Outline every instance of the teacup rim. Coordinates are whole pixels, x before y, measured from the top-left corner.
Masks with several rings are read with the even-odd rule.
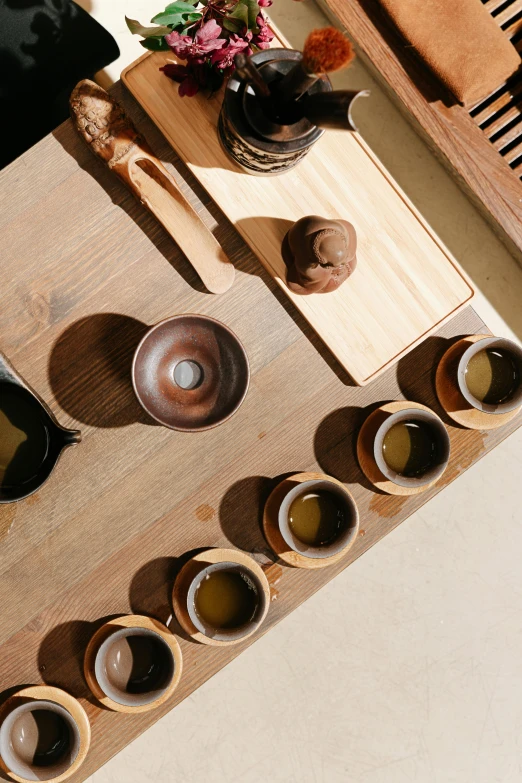
[[[299,482],[286,493],[279,507],[277,521],[280,533],[286,545],[299,555],[312,559],[324,559],[335,556],[349,548],[356,539],[360,522],[359,511],[355,499],[346,487],[335,479],[326,477],[314,478]],[[342,535],[331,544],[323,547],[316,547],[308,546],[297,538],[291,531],[288,519],[288,514],[291,504],[299,495],[309,491],[313,487],[318,487],[318,485],[327,487],[331,491],[338,495],[342,496],[343,500],[350,509],[352,523],[346,529]]]
[[[187,591],[186,602],[187,611],[191,622],[198,632],[209,639],[219,642],[232,642],[244,639],[256,632],[265,619],[269,607],[263,584],[258,574],[246,564],[231,560],[209,563],[201,568],[191,581]],[[238,628],[225,630],[221,629],[209,629],[204,626],[195,609],[195,594],[203,579],[210,573],[222,570],[243,571],[255,583],[259,599],[258,609],[254,618]]]
[[[391,482],[404,488],[415,488],[434,483],[439,480],[447,468],[451,453],[451,448],[449,434],[441,418],[431,409],[411,407],[402,409],[389,414],[378,428],[374,438],[373,449],[373,455],[378,468],[383,475]],[[423,421],[428,421],[436,427],[438,433],[443,441],[444,456],[439,465],[428,471],[422,477],[408,477],[398,474],[389,467],[384,458],[383,451],[383,445],[384,437],[393,425],[405,419],[417,419]]]
[[[139,707],[153,704],[162,698],[170,686],[176,674],[176,661],[174,653],[167,641],[157,630],[143,626],[121,626],[107,635],[97,648],[94,658],[94,673],[97,683],[103,694],[117,704],[126,707]],[[120,638],[126,638],[130,636],[145,636],[154,637],[163,647],[170,657],[171,667],[171,672],[168,682],[160,688],[152,692],[149,699],[146,694],[138,694],[125,698],[121,696],[121,692],[111,685],[103,670],[103,664],[102,660],[111,645]]]
[[[63,705],[50,699],[35,699],[31,698],[12,708],[0,724],[0,755],[5,765],[16,775],[21,779],[29,781],[42,781],[51,780],[68,772],[78,759],[82,741],[80,727],[71,712]],[[35,711],[40,709],[50,711],[62,716],[67,723],[74,737],[73,745],[67,765],[57,763],[48,767],[32,766],[17,759],[12,748],[11,731],[16,720],[22,714]],[[34,772],[35,768],[39,772]]]
[[[500,415],[512,412],[522,405],[522,379],[518,391],[510,401],[496,405],[484,403],[472,395],[467,386],[465,376],[467,367],[472,357],[488,347],[501,346],[514,355],[519,364],[522,378],[522,347],[509,338],[490,336],[485,336],[469,345],[460,358],[457,367],[457,383],[460,392],[470,406],[482,412],[494,415]]]

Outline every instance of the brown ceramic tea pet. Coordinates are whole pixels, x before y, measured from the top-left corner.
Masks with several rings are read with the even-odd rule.
[[[287,286],[296,294],[327,293],[335,290],[354,272],[357,262],[356,254],[357,242],[355,229],[352,224],[344,220],[331,220],[317,216],[307,216],[297,221],[288,232],[283,240],[282,253],[287,269]]]

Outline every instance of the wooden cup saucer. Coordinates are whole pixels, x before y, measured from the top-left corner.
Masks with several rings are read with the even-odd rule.
[[[257,632],[258,628],[254,628],[250,633],[234,640],[217,640],[206,636],[195,627],[189,615],[187,607],[187,596],[191,583],[201,570],[212,564],[226,562],[236,563],[252,571],[257,577],[263,588],[266,602],[266,609],[265,614],[261,619],[261,623],[263,622],[271,600],[270,586],[264,570],[251,556],[241,551],[221,548],[215,548],[198,553],[185,564],[176,578],[172,594],[172,604],[175,615],[182,629],[194,640],[210,646],[229,646],[243,642],[247,638]]]
[[[179,682],[182,671],[182,656],[180,647],[176,638],[168,628],[157,620],[148,616],[134,615],[125,615],[111,620],[106,623],[93,634],[86,648],[84,660],[84,676],[91,691],[98,701],[111,710],[124,713],[138,713],[151,711],[165,702],[174,692]],[[132,706],[120,704],[107,696],[98,683],[95,672],[95,660],[99,647],[112,633],[123,628],[136,628],[136,627],[154,631],[166,642],[172,653],[174,660],[174,676],[167,688],[157,699],[147,704]]]
[[[80,737],[80,744],[77,756],[71,766],[60,775],[49,779],[47,783],[60,783],[73,775],[82,765],[89,750],[91,739],[91,729],[87,714],[77,699],[61,689],[46,685],[25,687],[12,695],[0,708],[0,725],[13,709],[30,700],[40,700],[53,702],[64,708],[72,717],[77,725]],[[0,768],[12,780],[22,783],[27,783],[27,779],[19,776],[9,769],[0,757]]]
[[[296,474],[285,479],[274,488],[265,505],[263,517],[263,528],[266,541],[275,554],[286,564],[293,567],[305,569],[320,569],[332,565],[340,560],[352,546],[355,538],[343,549],[330,557],[320,558],[307,557],[291,549],[284,540],[279,528],[278,514],[281,504],[288,493],[298,484],[313,480],[330,481],[340,486],[345,492],[349,492],[341,481],[325,474],[311,472]]]
[[[377,431],[389,415],[408,409],[418,409],[434,413],[431,409],[421,404],[409,401],[399,400],[382,405],[371,413],[362,426],[358,436],[357,445],[357,458],[362,471],[366,477],[377,489],[388,494],[404,496],[416,495],[426,491],[436,484],[438,479],[430,483],[417,487],[402,487],[389,480],[380,470],[374,458],[374,441]]]
[[[457,381],[457,370],[460,359],[465,351],[473,344],[492,335],[486,334],[468,336],[454,343],[445,353],[438,364],[435,381],[437,396],[442,407],[451,419],[465,428],[477,430],[489,430],[496,429],[508,423],[519,414],[521,407],[504,414],[493,414],[480,411],[469,404],[460,391]]]

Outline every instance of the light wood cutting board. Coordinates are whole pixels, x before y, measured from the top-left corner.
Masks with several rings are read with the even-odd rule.
[[[304,160],[288,173],[270,177],[258,177],[242,172],[222,149],[216,131],[222,96],[179,98],[177,85],[158,70],[166,61],[177,61],[171,53],[148,53],[124,70],[122,80],[255,253],[357,384],[366,385],[471,301],[474,291],[458,265],[357,133],[327,131]],[[281,242],[291,222],[310,214],[347,219],[354,224],[358,237],[358,266],[353,276],[334,293],[295,296],[285,285],[285,267],[280,252]]]

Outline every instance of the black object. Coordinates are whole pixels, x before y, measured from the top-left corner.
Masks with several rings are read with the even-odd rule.
[[[271,98],[271,92],[269,87],[260,74],[256,66],[252,63],[251,59],[241,52],[235,56],[235,72],[240,79],[251,83],[255,93],[258,98]]]
[[[277,84],[302,58],[301,52],[284,48],[261,50],[250,57],[250,61],[271,90],[272,98],[259,99],[252,87],[251,81],[242,79],[239,73],[233,73],[227,82],[218,127],[220,139],[227,153],[246,171],[253,174],[277,174],[289,170],[299,162],[322,135],[324,131],[311,123],[304,115],[300,101],[290,101],[282,104],[277,101]],[[310,94],[332,91],[332,87],[328,77],[324,75],[315,81],[310,90]]]
[[[0,94],[2,117],[0,156],[0,169],[13,160],[55,128],[69,116],[68,100],[70,92],[80,79],[91,77],[119,56],[119,49],[113,37],[85,11],[70,0],[0,0]]]
[[[21,500],[36,492],[52,473],[63,450],[67,447],[79,443],[81,439],[81,433],[76,430],[68,430],[59,425],[51,411],[39,396],[30,388],[4,356],[0,352],[0,426],[0,437],[8,438],[13,431],[20,433],[20,445],[17,444],[16,452],[7,465],[0,465],[0,504]],[[1,431],[7,422],[10,434]]]
[[[357,131],[351,115],[352,105],[355,99],[361,96],[367,96],[371,93],[367,90],[352,91],[348,90],[340,90],[327,93],[319,93],[304,96],[301,102],[304,117],[319,128]]]

